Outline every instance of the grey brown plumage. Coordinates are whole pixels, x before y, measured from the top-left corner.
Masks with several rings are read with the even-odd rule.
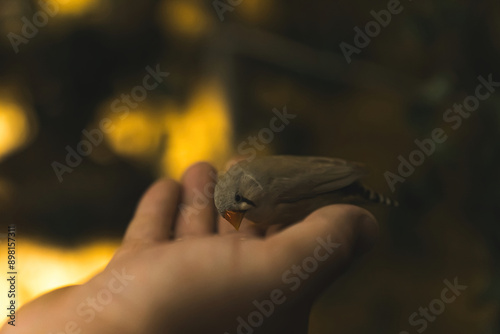
[[[394,201],[364,186],[359,180],[367,174],[365,168],[359,163],[347,161],[343,159],[320,157],[278,156],[269,156],[256,159],[250,162],[242,161],[234,165],[224,174],[220,177],[215,189],[215,204],[220,214],[224,216],[226,212],[237,212],[244,213],[245,217],[257,224],[266,225],[282,223],[287,224],[303,219],[311,212],[323,206],[335,203],[354,203],[366,201],[377,202],[389,205],[398,205]]]

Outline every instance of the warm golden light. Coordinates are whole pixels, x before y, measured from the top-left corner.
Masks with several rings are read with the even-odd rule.
[[[169,31],[180,34],[184,36],[194,37],[206,32],[212,25],[210,18],[200,4],[192,0],[176,0],[172,1],[163,1],[160,8],[160,19],[163,26]]]
[[[58,13],[65,15],[76,15],[85,13],[94,8],[99,4],[99,0],[52,0],[54,4],[57,4],[59,11]]]
[[[8,155],[23,146],[27,142],[30,129],[28,117],[25,111],[21,106],[12,101],[0,101],[0,161]]]
[[[163,171],[172,177],[179,178],[187,167],[193,163],[201,160],[210,161],[219,167],[231,154],[231,145],[232,131],[226,96],[218,83],[214,81],[209,83],[201,84],[194,94],[186,109],[182,112],[173,112],[168,109],[165,118],[167,145],[163,161]]]
[[[68,285],[84,283],[89,278],[103,268],[110,260],[119,245],[118,241],[104,241],[87,245],[81,248],[69,249],[41,243],[34,240],[21,240],[16,241],[17,277],[17,308],[40,295],[57,288]],[[2,278],[0,285],[1,291],[8,291],[7,281]],[[1,263],[7,263],[6,252],[2,250],[0,258]],[[1,238],[0,246],[6,247],[6,235]],[[6,300],[6,294],[1,300]]]
[[[123,113],[114,113],[103,107],[97,115],[97,120],[108,119],[111,130],[105,134],[108,145],[116,154],[144,162],[156,160],[159,164],[159,174],[179,179],[184,171],[191,164],[201,160],[212,162],[218,167],[222,167],[224,162],[232,155],[232,127],[225,94],[216,80],[201,84],[195,90],[186,106],[181,108],[171,101],[165,102],[163,108],[156,111],[144,108]],[[109,102],[102,105],[108,106]]]
[[[242,1],[238,8],[241,12],[241,15],[247,19],[252,22],[259,22],[266,19],[272,17],[272,8],[273,4],[272,1],[264,0],[254,0],[250,1]]]
[[[161,123],[154,114],[145,110],[134,110],[125,115],[109,114],[104,117],[110,118],[113,129],[107,135],[107,140],[111,148],[117,153],[124,156],[141,159],[152,157],[158,150],[160,143],[163,127]]]

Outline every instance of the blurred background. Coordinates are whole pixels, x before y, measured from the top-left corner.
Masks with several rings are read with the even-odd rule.
[[[83,282],[107,263],[117,246],[142,192],[156,179],[165,175],[178,179],[186,167],[199,160],[210,160],[221,170],[229,157],[246,153],[334,156],[365,163],[371,169],[367,184],[400,200],[401,208],[369,207],[381,223],[381,237],[377,247],[323,295],[311,315],[310,333],[416,333],[420,327],[409,324],[409,316],[440,296],[446,279],[468,286],[466,290],[425,328],[427,333],[500,333],[500,176],[500,93],[493,94],[454,131],[443,119],[446,110],[475,92],[479,75],[500,81],[500,3],[495,0],[401,1],[400,13],[393,15],[390,22],[346,60],[339,45],[343,42],[355,46],[355,26],[363,30],[375,12],[388,9],[388,1],[194,0],[70,0],[60,1],[0,0],[0,207],[1,267],[6,270],[6,225],[17,224],[19,306],[47,291],[63,285]],[[443,128],[448,137],[404,182],[397,182],[393,194],[386,180],[386,171],[398,174],[399,156],[407,158],[417,147],[414,141],[429,138],[434,128]],[[276,110],[285,110],[296,117],[269,141],[262,129],[268,128]],[[9,290],[2,279],[1,291]],[[253,145],[249,136],[257,138]]]

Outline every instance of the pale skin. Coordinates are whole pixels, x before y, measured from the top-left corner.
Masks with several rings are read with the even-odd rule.
[[[251,222],[244,220],[239,232],[217,214],[211,198],[207,205],[199,205],[196,194],[214,190],[206,185],[213,182],[213,167],[203,162],[190,166],[179,183],[170,179],[160,180],[150,187],[141,200],[123,238],[122,244],[106,268],[86,283],[55,290],[38,298],[19,310],[15,327],[5,325],[0,334],[42,333],[147,334],[194,333],[237,334],[238,316],[247,321],[250,314],[256,310],[253,301],[271,300],[272,291],[281,297],[272,302],[274,312],[258,326],[252,327],[255,333],[307,333],[310,309],[316,297],[340,275],[356,257],[370,249],[378,233],[378,226],[372,215],[364,209],[349,205],[331,205],[315,211],[303,221],[285,228],[274,226],[265,230],[255,228]],[[317,253],[318,237],[327,240],[340,244],[331,255],[322,250],[318,268],[309,274],[303,271],[292,274],[301,283],[297,290],[292,291],[290,283],[283,280],[283,275]],[[77,310],[82,304],[103,295],[103,290],[114,290],[106,305],[97,304],[93,317],[78,315]],[[122,288],[115,278],[116,272],[124,272],[129,279]],[[195,209],[197,214],[184,215],[179,212],[180,204]]]

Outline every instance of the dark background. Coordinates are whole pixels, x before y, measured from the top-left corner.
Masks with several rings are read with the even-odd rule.
[[[24,15],[30,21],[40,9],[37,1],[1,0],[0,5],[0,206],[1,225],[16,223],[25,238],[43,238],[55,246],[75,247],[101,237],[117,239],[122,235],[141,193],[159,176],[178,177],[187,164],[206,158],[221,168],[228,157],[238,154],[237,146],[269,125],[275,107],[298,116],[259,153],[334,156],[365,163],[372,171],[366,182],[373,188],[391,195],[384,172],[398,173],[399,155],[407,158],[417,147],[413,141],[431,137],[432,129],[443,128],[448,137],[392,194],[403,204],[397,209],[370,207],[381,223],[381,239],[375,249],[337,283],[320,299],[311,317],[311,333],[416,333],[417,328],[409,324],[408,317],[440,296],[445,280],[457,280],[469,288],[429,325],[425,333],[499,333],[500,261],[500,179],[498,173],[500,162],[500,93],[493,94],[455,131],[442,118],[446,110],[475,92],[479,75],[500,81],[500,2],[493,0],[401,1],[402,11],[348,63],[338,46],[342,42],[353,44],[355,26],[362,28],[373,18],[370,12],[387,9],[385,1],[325,1],[245,0],[224,13],[222,22],[211,1],[191,0],[145,0],[141,1],[69,0],[65,6],[56,2],[60,10],[15,52],[7,34],[22,34]],[[55,161],[64,163],[67,145],[76,149],[84,129],[95,129],[100,120],[112,114],[111,102],[142,82],[146,66],[157,67],[171,74],[123,121],[113,118],[115,129],[59,183],[51,164]]]

